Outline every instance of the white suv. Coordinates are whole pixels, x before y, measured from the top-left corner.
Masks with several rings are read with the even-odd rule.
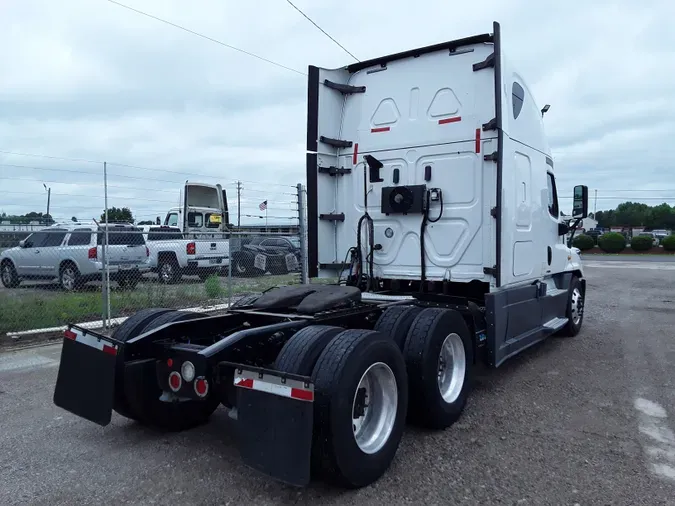
[[[100,280],[103,268],[102,249],[105,239],[105,231],[107,227],[109,245],[106,249],[106,262],[109,266],[110,279],[118,282],[121,287],[134,288],[140,280],[142,273],[149,271],[149,252],[141,230],[130,224],[118,224],[102,225],[78,223],[54,224],[33,233],[20,242],[19,246],[3,251],[0,255],[0,277],[4,286],[8,288],[15,288],[23,280],[48,280],[57,279],[64,290],[71,291],[90,281]]]

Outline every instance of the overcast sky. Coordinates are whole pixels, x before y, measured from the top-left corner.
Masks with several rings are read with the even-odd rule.
[[[166,214],[167,208],[178,203],[180,185],[186,179],[223,184],[234,195],[234,181],[243,179],[242,214],[260,215],[257,205],[267,198],[271,223],[292,215],[294,186],[305,179],[306,76],[258,60],[102,0],[1,0],[0,15],[0,151],[44,155],[40,157],[0,153],[0,212],[11,214],[46,210],[44,183],[52,188],[52,214],[57,218],[100,216],[102,205],[102,164],[59,160],[51,156],[109,162],[109,205],[131,207],[140,220]],[[554,154],[560,197],[570,196],[574,183],[598,190],[598,210],[610,208],[627,199],[675,204],[675,51],[675,31],[671,28],[675,5],[667,1],[536,2],[529,0],[462,2],[443,0],[418,0],[408,3],[386,0],[294,0],[295,4],[361,60],[491,30],[493,19],[501,22],[504,49],[529,84],[540,106],[552,104],[544,120]],[[124,3],[304,73],[308,64],[336,68],[353,60],[283,0],[236,1],[232,0],[121,0]],[[570,213],[570,198],[561,200],[563,211]],[[155,170],[117,166],[116,162]]]

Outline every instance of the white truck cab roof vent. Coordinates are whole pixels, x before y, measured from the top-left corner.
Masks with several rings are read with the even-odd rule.
[[[353,86],[345,84],[337,83],[331,81],[327,79],[324,80],[324,85],[330,88],[340,92],[343,94],[365,93],[366,89],[366,86]]]

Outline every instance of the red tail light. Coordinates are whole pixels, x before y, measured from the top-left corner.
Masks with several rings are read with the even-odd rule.
[[[195,393],[200,397],[204,397],[207,395],[209,387],[208,381],[205,378],[201,377],[196,379],[194,386]]]
[[[88,250],[88,258],[91,259],[97,259],[97,247],[93,247]]]
[[[149,257],[150,254],[149,249],[146,245],[145,249],[146,251],[146,257]]]
[[[196,244],[193,242],[191,242],[186,245],[186,253],[189,255],[195,255],[196,253]]]
[[[169,378],[169,386],[171,390],[175,392],[179,391],[182,385],[182,379],[179,373],[175,371],[174,371],[170,373]]]

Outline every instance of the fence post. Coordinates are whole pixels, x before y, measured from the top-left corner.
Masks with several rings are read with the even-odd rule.
[[[306,252],[307,248],[306,227],[304,199],[304,191],[302,183],[297,183],[298,205],[299,228],[301,257],[301,284],[309,284],[308,273],[308,265]]]
[[[101,256],[102,268],[101,272],[102,292],[102,328],[107,330],[109,316],[108,309],[108,289],[107,291],[108,279],[106,266],[107,254],[106,248],[107,242],[107,226],[106,228],[106,233],[102,235],[103,239],[103,243],[101,246]],[[103,162],[104,195],[104,224],[107,224],[108,220],[107,182],[107,163]]]

